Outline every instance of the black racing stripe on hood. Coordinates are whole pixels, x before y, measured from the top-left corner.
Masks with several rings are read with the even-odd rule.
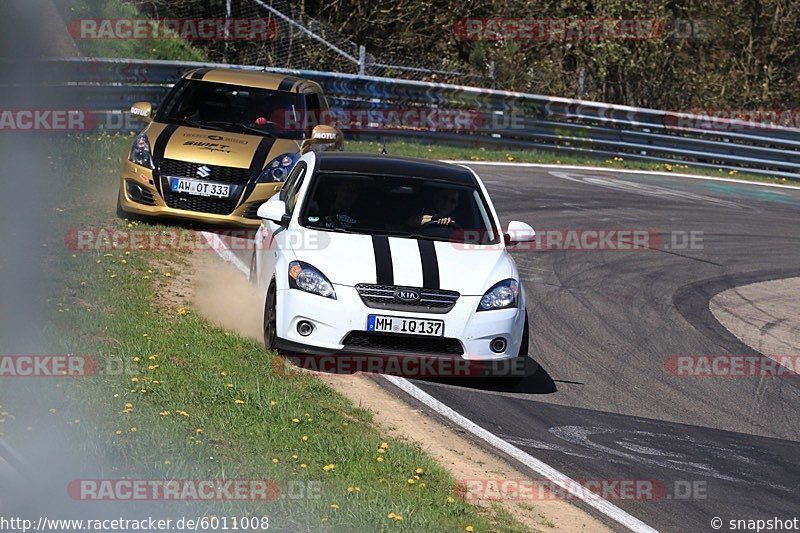
[[[423,288],[434,289],[440,289],[440,284],[439,267],[434,242],[430,240],[421,240],[417,240],[421,260],[423,279]]]
[[[302,79],[292,76],[288,76],[279,83],[278,88],[279,91],[291,91],[292,87]]]
[[[212,69],[209,68],[202,68],[197,70],[190,75],[190,78],[194,80],[202,80],[207,73]]]
[[[154,181],[161,194],[163,195],[163,191],[161,189],[160,168],[160,164],[164,157],[166,148],[172,135],[173,135],[179,126],[175,124],[169,124],[164,129],[159,136],[158,136],[152,149],[152,158],[158,175]]]
[[[394,285],[393,269],[393,265],[389,240],[387,236],[373,235],[372,241],[375,258],[376,270],[376,283],[380,285]]]
[[[255,187],[257,179],[266,163],[267,158],[275,142],[275,137],[264,136],[261,140],[254,154],[250,167],[250,178],[243,194],[240,204],[248,199]]]

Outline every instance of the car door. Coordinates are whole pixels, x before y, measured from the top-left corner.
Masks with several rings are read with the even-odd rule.
[[[293,255],[292,248],[292,238],[300,229],[294,221],[294,212],[298,207],[300,189],[307,182],[314,167],[315,157],[313,152],[305,155],[298,161],[278,194],[273,196],[269,201],[283,201],[286,206],[286,213],[292,221],[288,228],[269,220],[262,219],[256,238],[256,267],[259,286],[263,288],[268,287],[271,280],[277,276],[277,270],[283,262],[287,264],[288,260],[281,262],[281,255],[286,254]]]

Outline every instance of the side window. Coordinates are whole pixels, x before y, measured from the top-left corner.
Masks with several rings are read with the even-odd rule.
[[[306,162],[299,162],[287,180],[284,186],[282,187],[279,198],[286,203],[287,214],[292,214],[296,204],[297,194],[304,180],[307,168]]]

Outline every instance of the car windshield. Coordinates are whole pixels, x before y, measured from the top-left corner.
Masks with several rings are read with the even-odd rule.
[[[297,93],[211,82],[183,79],[178,84],[160,110],[155,120],[163,122],[242,133],[269,135],[283,138],[300,139],[307,137],[307,131],[295,126],[305,110],[305,95]]]
[[[444,181],[392,176],[333,173],[318,173],[303,203],[300,219],[301,226],[328,231],[377,235],[385,235],[476,244],[497,244],[498,234],[489,207],[477,185],[465,185]]]

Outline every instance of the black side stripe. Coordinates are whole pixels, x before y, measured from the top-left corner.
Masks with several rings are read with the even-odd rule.
[[[393,264],[388,236],[372,235],[372,241],[375,258],[376,270],[376,283],[380,285],[394,285],[393,270]]]
[[[275,141],[275,138],[266,136],[261,139],[255,152],[249,169],[250,171],[250,179],[241,198],[240,204],[246,200],[252,192],[255,187],[257,178],[267,161],[266,160],[270,152]]]
[[[438,260],[435,249],[435,243],[430,240],[423,240],[421,239],[417,241],[421,259],[423,278],[423,287],[430,289],[440,289],[439,269]]]
[[[202,68],[195,71],[191,74],[190,78],[194,80],[202,80],[207,73],[212,69],[209,68]]]
[[[175,124],[169,124],[164,129],[160,135],[157,138],[153,147],[153,162],[156,167],[155,173],[156,175],[155,183],[160,193],[163,195],[160,176],[160,164],[164,157],[166,148],[172,135],[173,135],[179,126]]]
[[[291,91],[292,87],[301,79],[296,77],[289,76],[282,80],[278,87],[278,91]]]

